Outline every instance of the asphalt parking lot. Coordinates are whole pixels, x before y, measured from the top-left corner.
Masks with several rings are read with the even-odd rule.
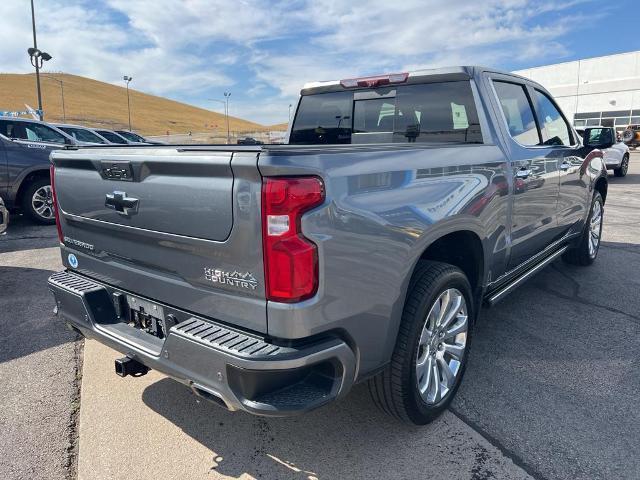
[[[627,178],[611,178],[605,213],[603,243],[596,264],[589,268],[571,267],[557,261],[494,308],[484,311],[476,329],[471,359],[464,382],[450,411],[431,425],[420,429],[400,426],[375,410],[364,387],[358,386],[344,401],[295,419],[262,419],[242,413],[232,414],[206,402],[199,404],[187,389],[155,372],[137,379],[115,377],[112,361],[120,355],[92,341],[80,342],[51,313],[53,303],[46,287],[46,277],[60,266],[54,227],[35,227],[18,217],[0,243],[0,428],[0,478],[108,478],[268,478],[313,479],[346,478],[585,479],[608,478],[640,479],[640,295],[640,154],[633,154]],[[79,455],[76,463],[75,444],[79,433]]]

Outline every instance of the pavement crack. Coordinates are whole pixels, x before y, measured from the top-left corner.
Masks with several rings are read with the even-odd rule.
[[[75,480],[77,476],[79,441],[79,434],[78,427],[80,408],[80,393],[82,377],[82,372],[84,341],[80,336],[76,336],[74,343],[74,353],[75,359],[74,372],[75,374],[72,386],[71,409],[70,415],[67,426],[68,440],[68,444],[66,450],[66,459],[64,467],[67,473],[66,478],[69,480]]]
[[[544,292],[551,295],[561,299],[568,300],[574,302],[578,302],[592,307],[599,308],[603,309],[609,312],[619,314],[632,319],[634,323],[640,324],[640,317],[634,315],[619,309],[596,303],[590,300],[584,298],[577,295],[572,296],[563,294],[539,285],[535,285],[535,287]]]
[[[460,420],[481,436],[495,448],[499,450],[504,456],[508,458],[518,467],[525,471],[530,476],[536,480],[547,480],[543,474],[528,464],[516,453],[512,450],[506,447],[493,436],[483,429],[482,427],[465,415],[452,406],[448,406],[448,410],[456,416]],[[475,474],[480,472],[471,472]],[[473,477],[476,478],[483,478],[481,477]]]

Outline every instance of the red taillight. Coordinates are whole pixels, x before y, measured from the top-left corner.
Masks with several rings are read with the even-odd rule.
[[[304,212],[322,203],[324,199],[324,191],[322,181],[315,177],[299,177],[285,178],[279,177],[263,179],[262,197],[263,237],[266,292],[267,299],[280,302],[296,302],[310,297],[315,294],[318,284],[318,258],[316,245],[301,234],[301,217]]]
[[[51,164],[50,169],[50,178],[52,194],[53,206],[56,224],[58,237],[60,243],[63,243],[63,237],[59,215],[59,211],[56,193],[55,186],[55,168],[53,164]]]
[[[400,73],[376,76],[340,80],[340,84],[345,88],[349,88],[362,87],[369,88],[398,83],[403,83],[407,81],[408,77],[408,73]]]

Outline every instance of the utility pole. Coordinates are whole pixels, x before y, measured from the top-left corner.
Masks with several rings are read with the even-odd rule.
[[[227,144],[231,143],[230,142],[230,138],[229,117],[229,97],[231,96],[231,92],[224,92],[225,102],[225,112],[227,128]]]
[[[63,122],[66,123],[66,111],[65,107],[64,90],[64,85],[63,81],[54,77],[50,75],[45,75],[46,77],[59,83],[61,90],[61,96],[63,115]]]
[[[131,120],[130,100],[129,93],[129,84],[131,80],[132,82],[132,77],[126,75],[122,78],[126,83],[127,94],[128,114],[129,131],[132,131]]]

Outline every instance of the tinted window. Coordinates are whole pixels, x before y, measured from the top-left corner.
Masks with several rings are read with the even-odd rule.
[[[354,102],[354,110],[353,133],[393,132],[395,111],[395,98],[382,98],[380,99],[374,99],[358,100]]]
[[[396,100],[396,112],[393,139],[394,143],[413,142],[435,142],[482,143],[482,136],[470,83],[469,81],[410,85],[398,88]]]
[[[523,86],[522,85],[498,81],[494,81],[494,86],[511,136],[519,143],[526,146],[534,146],[539,144],[540,140],[530,101]]]
[[[545,145],[563,145],[568,146],[572,144],[572,139],[568,125],[565,119],[547,95],[540,91],[535,90],[535,94],[538,107],[538,117],[541,125],[542,143]]]
[[[98,143],[106,143],[99,136],[88,130],[83,129],[79,128],[67,127],[59,127],[61,130],[74,138],[79,141],[85,142]]]
[[[309,95],[302,97],[293,125],[290,143],[299,144],[383,142],[405,143],[410,142],[483,142],[470,83],[465,81],[409,85],[373,90],[358,90],[350,91]],[[378,135],[363,135],[359,134],[382,134]]]
[[[125,140],[116,134],[112,132],[103,130],[96,130],[96,132],[109,141],[113,143],[120,144],[127,144],[126,140]]]
[[[119,131],[115,132],[122,136],[131,141],[138,142],[146,142],[146,140],[142,137],[132,132],[124,131]]]
[[[0,120],[0,134],[4,135],[5,137],[12,138],[16,138],[14,136],[15,122],[3,120]]]
[[[301,100],[290,137],[290,143],[297,144],[342,144],[351,142],[351,114],[353,99],[353,92],[336,92],[303,96]]]
[[[613,130],[609,128],[604,128],[602,129],[598,128],[594,128],[589,131],[589,138],[585,139],[585,143],[589,145],[602,145],[608,143],[614,143]]]
[[[65,136],[51,128],[45,125],[36,123],[24,122],[0,121],[0,133],[10,138],[25,140],[33,142],[47,142],[52,143],[65,144],[66,140]]]

